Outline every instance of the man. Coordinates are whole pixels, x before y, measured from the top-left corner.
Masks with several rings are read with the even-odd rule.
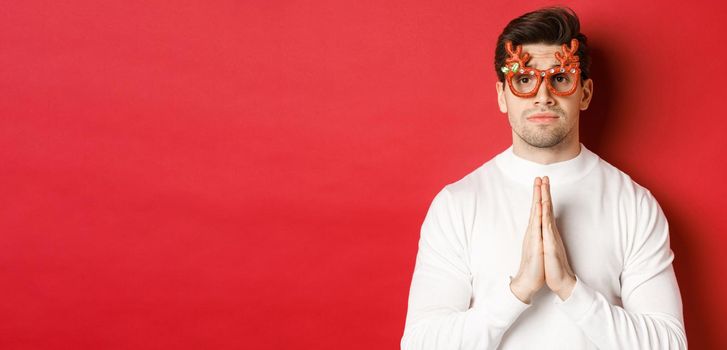
[[[686,349],[681,299],[672,264],[674,256],[670,248],[668,226],[664,213],[650,191],[586,148],[579,140],[579,112],[588,108],[593,92],[593,82],[589,77],[589,59],[585,36],[579,32],[579,20],[569,8],[546,8],[523,15],[510,22],[498,39],[495,64],[499,80],[496,84],[499,109],[507,115],[512,129],[513,145],[458,181],[447,185],[435,196],[422,225],[416,262],[411,284],[405,329],[401,342],[401,349]]]

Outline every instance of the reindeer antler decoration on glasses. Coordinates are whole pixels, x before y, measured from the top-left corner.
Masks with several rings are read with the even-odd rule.
[[[536,95],[538,91],[543,79],[545,79],[547,87],[551,93],[560,96],[567,96],[574,93],[580,78],[579,58],[576,54],[579,43],[577,39],[572,39],[570,45],[562,44],[561,47],[562,52],[555,52],[554,56],[560,62],[560,66],[544,70],[528,67],[526,65],[530,58],[530,53],[522,53],[522,45],[517,45],[514,50],[511,40],[506,41],[505,46],[506,50],[509,55],[505,62],[506,64],[501,69],[513,94],[520,97],[532,97]]]

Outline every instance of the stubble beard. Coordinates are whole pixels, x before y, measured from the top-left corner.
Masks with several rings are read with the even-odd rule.
[[[532,146],[538,148],[551,148],[561,143],[566,138],[570,131],[565,123],[560,122],[565,118],[565,113],[562,109],[555,107],[546,111],[542,110],[532,110],[524,111],[518,120],[516,126],[513,130],[523,141]],[[537,112],[548,112],[556,114],[559,118],[556,123],[538,124],[528,122],[526,117]]]

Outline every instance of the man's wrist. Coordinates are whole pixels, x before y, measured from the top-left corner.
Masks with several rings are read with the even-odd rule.
[[[526,304],[530,304],[533,292],[523,287],[512,278],[511,277],[510,289],[513,294],[522,302]]]
[[[556,292],[560,299],[564,301],[568,299],[572,293],[572,292],[575,287],[576,283],[576,279],[577,278],[573,277],[567,280],[562,288]]]

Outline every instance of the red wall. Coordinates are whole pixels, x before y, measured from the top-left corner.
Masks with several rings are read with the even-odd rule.
[[[20,1],[2,4],[0,27],[0,349],[285,349],[395,349],[402,335],[408,294],[421,223],[434,194],[511,145],[508,119],[497,110],[492,63],[495,39],[509,19],[552,1],[370,1]],[[688,339],[692,349],[727,348],[722,318],[727,312],[725,182],[726,138],[725,5],[700,1],[619,1],[572,1],[593,48],[594,103],[582,117],[582,142],[656,194],[669,220],[677,274],[683,296]]]

